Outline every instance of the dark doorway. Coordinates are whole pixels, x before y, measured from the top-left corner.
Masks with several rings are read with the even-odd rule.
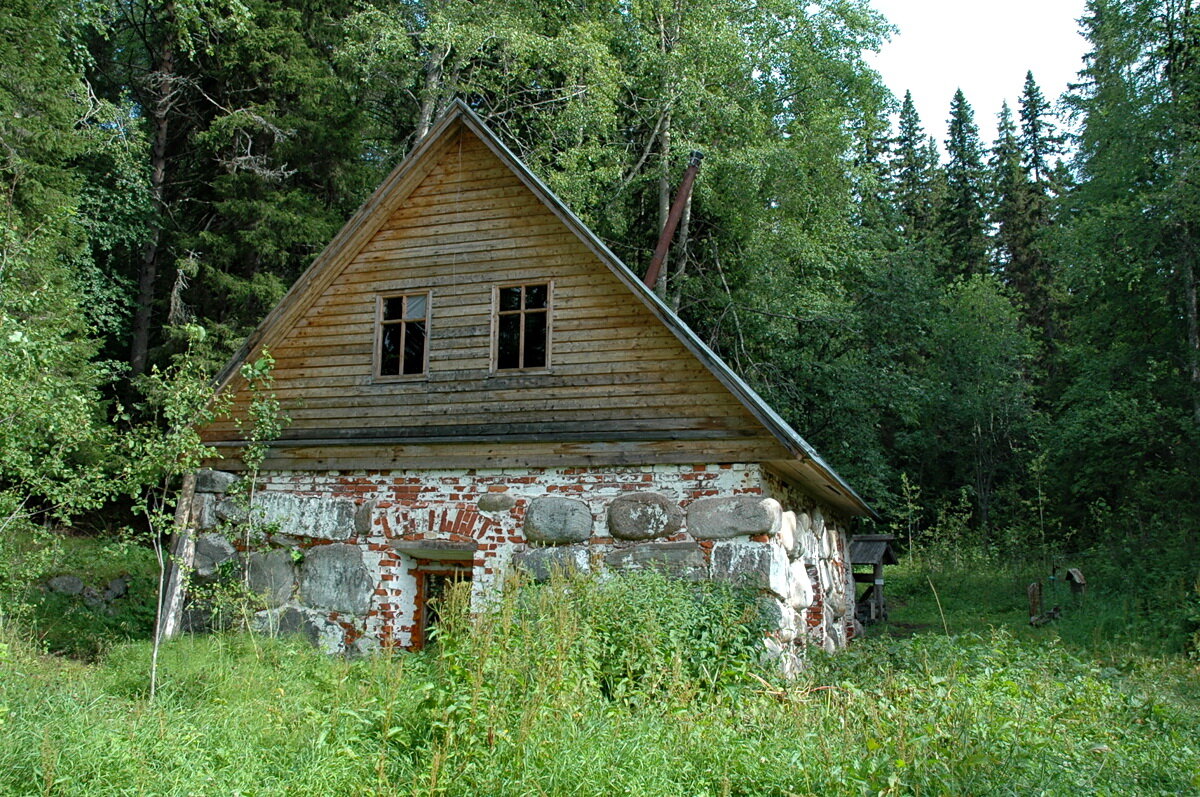
[[[433,632],[439,621],[447,597],[452,586],[462,582],[470,582],[472,573],[469,569],[422,569],[417,571],[417,619],[412,648],[421,650],[428,642],[436,640],[436,636]]]

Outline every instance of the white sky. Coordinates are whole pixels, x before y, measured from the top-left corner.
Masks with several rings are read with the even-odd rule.
[[[1076,80],[1088,44],[1078,32],[1077,19],[1084,15],[1085,0],[872,0],[872,5],[900,30],[870,61],[899,100],[910,89],[925,131],[944,144],[951,97],[960,86],[975,112],[982,140],[989,144],[995,136],[996,118],[1004,99],[1015,112],[1027,69],[1031,69],[1046,98],[1053,103]]]

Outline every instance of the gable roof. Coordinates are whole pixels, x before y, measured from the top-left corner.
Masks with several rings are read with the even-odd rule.
[[[250,336],[216,378],[217,390],[225,389],[237,378],[241,365],[262,348],[274,348],[310,306],[332,284],[342,270],[370,240],[436,164],[459,128],[469,130],[545,205],[716,378],[796,460],[770,463],[787,477],[807,485],[811,490],[850,512],[879,519],[875,512],[744,380],[735,373],[600,240],[577,218],[553,192],[516,157],[462,100],[457,99],[419,144],[369,197]]]

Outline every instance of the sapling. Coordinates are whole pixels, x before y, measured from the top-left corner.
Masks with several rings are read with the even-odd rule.
[[[188,345],[166,368],[153,367],[136,382],[146,399],[140,407],[144,418],[125,437],[126,459],[123,478],[132,499],[134,511],[143,517],[158,566],[158,600],[151,659],[149,696],[154,700],[158,678],[158,659],[165,628],[164,617],[168,562],[162,543],[173,533],[187,534],[190,521],[185,507],[176,513],[186,475],[195,471],[210,452],[200,437],[200,427],[218,417],[228,405],[226,397],[214,395],[208,375],[198,351],[205,338],[205,330],[197,325],[186,325],[181,329]]]

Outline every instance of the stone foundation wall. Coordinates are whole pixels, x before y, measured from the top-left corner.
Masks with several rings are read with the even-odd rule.
[[[244,539],[245,501],[234,499],[236,476],[205,470],[198,475],[193,515],[198,529],[196,574],[210,578],[223,567],[246,567],[251,588],[265,596],[268,608],[255,618],[265,629],[306,632],[327,651],[367,651],[381,645],[411,646],[416,631],[419,569],[470,569],[474,599],[481,603],[506,574],[519,567],[536,579],[546,579],[554,569],[617,570],[657,567],[684,579],[728,579],[755,588],[773,629],[767,647],[790,667],[805,641],[833,650],[852,637],[853,595],[846,558],[848,542],[846,525],[757,465],[654,466],[650,467],[362,472],[273,472],[260,474],[252,503],[256,529],[265,529],[265,539]]]

